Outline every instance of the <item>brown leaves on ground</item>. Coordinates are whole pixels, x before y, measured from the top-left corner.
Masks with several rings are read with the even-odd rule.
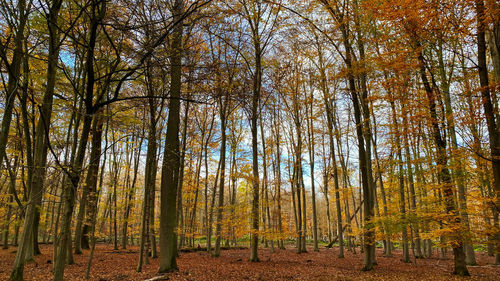
[[[259,256],[262,262],[252,263],[248,261],[249,252],[245,249],[229,250],[222,251],[220,258],[213,258],[205,252],[196,252],[182,253],[178,260],[179,271],[168,274],[169,280],[303,280],[439,280],[500,280],[500,267],[492,266],[493,258],[488,256],[484,253],[477,253],[478,266],[468,267],[472,277],[464,278],[451,275],[453,262],[451,256],[446,260],[435,258],[417,260],[417,265],[401,263],[401,252],[396,250],[391,258],[383,257],[380,248],[377,253],[377,260],[378,264],[372,272],[362,272],[363,255],[359,253],[346,252],[344,260],[337,258],[337,249],[332,249],[322,249],[318,252],[314,252],[310,248],[308,253],[297,255],[293,249],[283,250],[259,249]],[[159,259],[150,259],[150,265],[144,265],[142,273],[136,272],[138,257],[138,248],[134,247],[124,250],[114,251],[112,247],[108,245],[98,244],[96,249],[92,267],[90,280],[99,281],[128,280],[145,280],[158,276],[157,271],[159,264]],[[25,280],[52,280],[52,245],[42,245],[41,249],[43,254],[35,258],[35,262],[27,264],[24,272]],[[65,280],[83,280],[88,260],[89,251],[85,251],[83,255],[75,255],[75,264],[67,266],[65,272]],[[0,250],[0,280],[7,280],[15,257],[15,247],[7,250]]]

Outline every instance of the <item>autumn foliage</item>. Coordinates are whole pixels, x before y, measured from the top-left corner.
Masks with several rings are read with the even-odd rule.
[[[316,0],[233,0],[229,1],[201,0],[0,0],[0,227],[2,244],[0,278],[15,280],[30,278],[63,280],[94,279],[104,274],[113,280],[122,278],[105,271],[122,271],[131,281],[152,278],[155,270],[174,279],[239,279],[226,271],[242,270],[248,279],[393,279],[424,279],[433,274],[443,277],[438,265],[455,274],[489,281],[500,274],[496,265],[500,264],[500,119],[498,99],[500,88],[500,4],[492,0],[398,0]],[[289,275],[280,268],[295,265],[301,274]],[[111,265],[110,259],[124,258],[123,265]],[[317,274],[307,266],[321,266],[322,274]],[[412,275],[422,263],[425,274]]]

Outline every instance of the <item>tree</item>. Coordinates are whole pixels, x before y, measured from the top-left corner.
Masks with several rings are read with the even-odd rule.
[[[175,230],[177,218],[176,217],[176,206],[177,190],[180,160],[179,157],[179,138],[178,140],[180,117],[180,110],[182,63],[182,54],[183,22],[184,4],[184,0],[175,0],[172,13],[173,15],[174,29],[170,53],[170,59],[171,63],[170,68],[170,99],[168,108],[169,114],[167,125],[166,143],[165,144],[161,178],[160,241],[160,265],[159,272],[163,273],[177,269],[176,257],[177,255],[177,246]]]
[[[49,127],[52,111],[52,107],[60,45],[61,43],[59,38],[60,34],[58,23],[59,13],[62,4],[62,0],[54,0],[50,5],[47,21],[49,33],[49,50],[47,68],[47,80],[42,104],[40,108],[40,118],[37,124],[36,134],[34,142],[33,163],[34,164],[32,181],[29,185],[30,189],[29,203],[27,208],[19,250],[16,254],[16,259],[10,280],[22,280],[25,258],[29,259],[33,259],[33,254],[38,247],[38,224],[40,217],[40,208],[42,200],[43,184],[47,159],[47,153],[48,147],[47,140],[49,133]],[[24,8],[24,4],[20,4],[21,22],[20,28],[24,28],[25,21]],[[7,123],[2,128],[2,133],[4,130],[8,131]],[[13,72],[18,73],[20,69],[14,69]],[[22,40],[22,30],[20,34],[20,40]],[[13,59],[17,59],[16,54]],[[0,153],[0,157],[5,156]],[[10,114],[6,112],[3,114]],[[0,139],[1,146],[2,139]]]
[[[484,112],[487,124],[489,139],[491,159],[493,168],[494,184],[494,203],[497,207],[493,209],[493,215],[494,225],[498,230],[499,224],[499,217],[498,206],[500,206],[500,135],[500,127],[497,123],[495,112],[491,96],[488,73],[486,62],[486,43],[485,34],[486,30],[485,19],[485,11],[484,2],[481,0],[476,0],[475,4],[477,24],[477,48],[478,70],[479,80],[481,88],[481,94]],[[496,238],[496,248],[495,263],[500,265],[500,233],[497,233]],[[499,29],[498,19],[497,17],[495,25],[495,37],[498,41],[497,34]],[[496,48],[495,64],[498,68],[498,44],[496,44],[497,48]],[[498,80],[498,69],[496,69],[497,75]]]

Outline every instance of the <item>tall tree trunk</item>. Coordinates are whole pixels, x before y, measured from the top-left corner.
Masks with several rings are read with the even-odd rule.
[[[332,118],[333,127],[334,131],[339,133],[335,134],[337,146],[337,149],[339,153],[339,160],[342,171],[342,180],[344,189],[347,191],[351,189],[350,179],[348,173],[347,167],[348,157],[344,157],[344,155],[341,143],[343,143],[342,141],[340,129],[340,123],[336,109],[333,113]],[[352,247],[352,230],[351,226],[352,218],[354,219],[357,227],[359,228],[358,218],[356,217],[357,212],[356,210],[353,218],[350,214],[348,193],[344,192],[345,211],[346,219],[347,241],[351,248],[355,253],[355,248]],[[353,209],[357,210],[353,192],[351,193],[353,200]],[[347,150],[349,150],[349,139],[350,138],[346,137],[346,142]],[[333,108],[337,108],[335,100],[333,100]],[[349,128],[346,129],[349,130]]]
[[[23,210],[23,207],[17,196],[16,189],[16,181],[18,161],[18,157],[16,155],[14,162],[14,167],[11,166],[6,156],[5,159],[8,171],[8,175],[2,185],[3,186],[9,178],[9,193],[10,193],[8,201],[8,206],[7,215],[5,219],[3,247],[3,249],[8,249],[8,242],[9,230],[10,220],[12,209],[12,204],[15,198],[18,205],[19,209]]]
[[[190,105],[189,101],[185,101],[185,109],[183,123],[182,142],[182,146],[180,162],[179,175],[179,181],[177,191],[177,223],[181,229],[181,233],[179,241],[178,248],[184,247],[185,239],[185,220],[188,220],[184,216],[182,209],[183,203],[182,198],[184,179],[184,171],[186,151],[187,141],[187,133],[189,113],[189,105]]]
[[[38,229],[40,218],[40,211],[42,200],[43,189],[46,171],[47,155],[49,137],[49,133],[51,118],[54,92],[56,81],[57,69],[60,46],[60,32],[58,24],[58,16],[63,0],[58,0],[53,2],[50,9],[48,22],[50,37],[49,42],[49,52],[47,70],[47,78],[46,87],[40,112],[40,119],[37,125],[36,133],[34,142],[33,159],[34,168],[33,169],[33,175],[31,187],[31,192],[36,192],[41,194],[36,197],[35,205],[38,206],[34,209],[35,213],[35,218],[32,237],[33,240],[34,254],[40,254],[38,243]]]
[[[9,236],[9,229],[11,218],[12,211],[13,195],[9,195],[9,197],[7,203],[7,212],[5,220],[6,222],[4,226],[3,237],[3,244],[2,249],[8,249],[8,244],[9,244],[8,240]]]
[[[374,225],[372,221],[374,214],[374,196],[371,172],[368,155],[365,144],[365,130],[369,129],[365,127],[366,123],[362,120],[363,118],[360,103],[353,72],[354,72],[352,61],[351,50],[352,50],[348,35],[347,27],[343,23],[342,25],[343,41],[346,48],[345,60],[348,70],[348,78],[349,90],[352,98],[358,143],[359,165],[361,183],[363,194],[363,208],[364,230],[363,234],[364,256],[364,265],[363,270],[368,271],[373,269],[375,259],[374,255],[375,241]]]
[[[464,164],[459,155],[457,155],[459,149],[456,134],[454,114],[451,102],[450,85],[449,81],[453,78],[451,72],[449,78],[446,72],[443,56],[443,45],[442,38],[439,38],[438,53],[438,59],[439,73],[441,82],[441,86],[444,97],[444,102],[448,134],[451,140],[451,144],[453,151],[451,158],[452,165],[457,167],[451,172],[457,185],[458,195],[459,198],[458,203],[465,230],[464,248],[466,256],[466,263],[469,265],[476,265],[476,261],[473,247],[471,239],[470,225],[467,208],[466,191],[466,186],[464,170]]]
[[[148,230],[147,234],[149,238],[148,240],[150,244],[151,254],[151,258],[157,258],[158,256],[155,229],[155,216],[156,194],[156,185],[150,186],[149,191],[150,192],[149,197],[150,202],[149,202],[147,211],[148,215],[147,224]],[[153,172],[152,170],[153,175],[151,175],[152,179],[156,182],[157,169],[158,167],[157,161],[154,161],[153,164]],[[155,156],[156,158],[156,153]]]
[[[340,190],[338,176],[338,166],[336,160],[335,148],[334,137],[335,132],[333,126],[335,119],[332,108],[331,102],[328,96],[326,85],[326,76],[323,72],[322,76],[325,75],[323,79],[324,81],[322,85],[327,119],[327,126],[329,138],[330,157],[332,162],[332,170],[334,182],[336,204],[337,214],[337,235],[339,243],[339,252],[338,257],[343,259],[344,255],[344,246],[342,217],[340,197]]]
[[[142,138],[138,142],[135,154],[133,166],[133,174],[132,181],[129,188],[128,193],[127,203],[125,209],[124,219],[122,233],[122,249],[125,249],[127,245],[127,235],[129,222],[129,218],[133,203],[135,192],[135,186],[136,184],[139,165],[140,155],[141,150],[143,141],[143,136],[137,136],[137,138]]]
[[[453,185],[450,172],[448,168],[448,157],[446,149],[446,140],[444,140],[442,136],[436,109],[436,101],[433,90],[428,80],[425,67],[425,61],[421,50],[418,54],[419,69],[421,78],[426,94],[431,122],[432,130],[432,134],[437,151],[436,152],[437,157],[436,161],[438,165],[438,180],[442,186],[443,196],[447,215],[450,216],[449,223],[460,225],[462,219],[458,216],[456,208],[453,191]],[[462,276],[468,276],[469,274],[466,266],[465,255],[463,248],[463,239],[460,233],[455,233],[452,238],[455,240],[453,244],[454,264],[454,274]],[[417,42],[416,42],[418,49],[421,45]]]
[[[224,202],[224,191],[225,179],[226,145],[226,127],[227,123],[226,118],[227,113],[228,101],[229,97],[219,97],[219,113],[221,128],[221,135],[220,158],[220,175],[218,205],[217,212],[216,233],[215,250],[213,255],[216,257],[220,256],[221,238],[222,225]]]
[[[140,273],[142,270],[146,240],[148,239],[148,232],[149,210],[152,199],[150,198],[151,194],[151,189],[155,189],[156,175],[157,148],[156,117],[156,104],[153,98],[148,99],[149,104],[149,116],[148,139],[145,172],[144,193],[142,211],[142,218],[140,236],[139,258],[137,270]]]
[[[493,219],[495,229],[499,229],[499,218],[500,198],[500,127],[496,116],[491,96],[486,58],[486,42],[485,37],[486,25],[484,21],[486,20],[485,9],[483,0],[476,0],[475,3],[477,23],[477,40],[478,72],[481,89],[480,89],[483,107],[488,129],[491,158],[493,168],[494,188],[494,203],[496,207],[493,210]],[[500,232],[496,232],[496,245],[495,264],[500,264]],[[495,37],[498,32],[498,22],[495,28],[496,28]],[[495,62],[498,62],[498,53],[495,58]],[[498,51],[498,46],[496,50]]]
[[[402,150],[400,134],[398,120],[396,113],[396,109],[394,101],[391,96],[390,104],[392,113],[393,133],[394,138],[396,147],[396,151],[398,167],[398,175],[399,185],[401,221],[402,229],[403,258],[402,261],[406,263],[411,262],[409,255],[408,233],[407,226],[406,210],[405,199],[405,184],[403,164]]]
[[[92,149],[95,154],[94,157],[99,155],[99,159],[95,158],[97,162],[90,162],[90,165],[94,165],[94,167],[89,166],[89,173],[92,168],[92,178],[87,178],[87,183],[92,187],[88,195],[88,208],[86,208],[86,217],[87,219],[84,226],[84,235],[88,236],[87,232],[90,232],[90,251],[85,278],[89,279],[90,271],[94,253],[96,240],[95,236],[96,224],[97,220],[96,219],[98,212],[99,195],[103,185],[105,165],[107,158],[105,153],[104,155],[100,172],[98,170],[100,158],[100,150],[102,135],[104,121],[100,120],[101,123],[97,125],[96,135],[93,135],[92,146],[96,145],[100,148]],[[109,125],[109,119],[106,120],[105,139],[104,147],[107,148],[108,141],[107,136]],[[97,187],[98,173],[100,173],[99,178],[99,190]],[[100,114],[96,115],[100,117]]]
[[[175,0],[173,11],[173,22],[175,23],[172,40],[170,57],[171,66],[170,73],[171,79],[170,88],[169,113],[167,124],[167,130],[162,168],[161,187],[160,229],[160,265],[159,272],[164,273],[177,269],[176,256],[177,258],[177,244],[175,231],[177,218],[176,217],[176,201],[180,161],[179,156],[179,136],[180,110],[182,63],[183,14],[184,10],[184,0]]]
[[[203,224],[203,228],[205,235],[207,246],[207,250],[209,253],[208,249],[209,247],[208,232],[209,232],[208,225],[208,215],[209,217],[208,210],[209,206],[208,202],[209,180],[208,156],[208,143],[210,139],[210,135],[207,140],[207,144],[204,149],[205,153],[204,154],[205,178],[205,183],[204,181],[205,186],[204,191],[204,213]],[[211,130],[213,126],[213,121],[212,123]]]
[[[217,186],[219,182],[219,178],[221,161],[218,161],[218,166],[214,182],[214,185],[212,193],[211,202],[209,210],[209,214],[207,226],[207,252],[210,254],[212,251],[212,233],[213,213],[213,209],[215,205]]]
[[[270,209],[269,204],[270,206],[268,186],[267,157],[267,148],[266,139],[264,131],[263,117],[261,113],[260,120],[260,131],[262,143],[262,151],[263,171],[262,188],[264,205],[263,203],[263,210],[264,214],[263,219],[265,225],[267,219],[267,224],[268,234],[273,232],[271,224]],[[272,251],[274,251],[274,241],[272,238],[271,241]],[[268,237],[266,237],[266,246],[267,248]]]
[[[13,270],[9,280],[22,280],[25,259],[32,259],[35,247],[39,251],[37,242],[39,217],[43,191],[43,181],[45,177],[45,168],[47,160],[47,154],[49,131],[53,97],[56,80],[57,69],[60,41],[59,43],[58,15],[62,4],[62,0],[58,0],[53,2],[49,9],[47,23],[51,35],[49,38],[49,52],[47,68],[47,79],[45,91],[40,109],[40,118],[37,124],[37,129],[35,138],[33,178],[32,179],[28,206],[25,212],[25,218],[21,242],[17,252]],[[9,84],[7,87],[7,102],[2,121],[2,127],[0,137],[0,159],[4,158],[14,99],[17,92],[17,80],[19,75],[22,55],[22,46],[24,35],[24,29],[26,21],[25,14],[26,2],[21,0],[18,4],[20,16],[20,20],[16,37],[16,47],[10,72],[16,75],[16,77],[9,77]]]
[[[408,183],[410,196],[410,200],[409,204],[410,208],[411,216],[415,217],[417,216],[416,209],[416,199],[414,179],[413,173],[412,162],[410,151],[410,146],[408,133],[403,133],[403,139],[404,143],[406,160],[408,179]],[[415,258],[423,258],[421,247],[420,228],[418,222],[415,222],[412,229],[415,233],[415,247],[416,249]],[[404,102],[402,104],[403,110],[403,114],[405,117],[403,117],[403,128],[408,128],[407,120],[406,116],[407,112],[403,109],[405,109]]]
[[[90,156],[89,163],[89,167],[87,172],[87,176],[78,213],[75,237],[75,254],[80,254],[82,248],[89,249],[88,237],[84,237],[84,232],[90,230],[91,225],[87,223],[83,227],[84,220],[84,216],[86,209],[87,200],[90,193],[96,193],[97,181],[97,176],[99,169],[99,165],[101,153],[101,149],[103,122],[103,117],[98,114],[94,119],[92,127],[92,136]],[[93,198],[95,201],[97,198]],[[88,214],[91,211],[87,211]],[[91,217],[87,218],[91,220]]]
[[[273,117],[275,124],[274,123],[275,133],[276,155],[275,191],[276,195],[277,206],[277,210],[278,232],[281,234],[283,231],[282,217],[281,194],[281,159],[280,140],[281,136],[280,135],[279,111],[273,109]],[[280,237],[278,244],[278,248],[285,249],[283,239]]]
[[[207,149],[208,143],[210,139],[213,123],[212,121],[208,134],[208,136],[205,141],[206,130],[203,126],[207,123],[204,121],[201,131],[201,147],[198,160],[196,171],[195,196],[193,204],[192,212],[190,218],[190,224],[189,229],[190,233],[193,237],[192,238],[193,243],[194,244],[190,245],[194,247],[195,227],[195,223],[197,211],[198,200],[200,188],[202,160],[203,160],[203,154]]]
[[[11,124],[15,98],[18,92],[19,82],[24,53],[23,47],[25,28],[30,10],[30,7],[27,7],[27,0],[18,0],[16,9],[19,14],[17,25],[17,30],[15,30],[13,56],[10,65],[8,68],[8,82],[6,91],[5,102],[0,130],[0,161],[3,161],[6,154],[6,149],[10,126]]]
[[[383,208],[383,216],[388,216],[388,211],[386,193],[383,180],[382,172],[382,168],[380,164],[380,161],[377,150],[377,144],[376,140],[372,136],[372,140],[377,167],[379,184],[381,193]],[[387,258],[392,256],[392,249],[390,235],[387,224],[383,224],[385,234],[384,247],[384,254]],[[373,117],[373,121],[375,125],[375,117]],[[376,135],[376,128],[374,128],[374,132]]]
[[[293,183],[295,187],[297,198],[297,219],[298,228],[297,253],[301,253],[306,252],[305,245],[305,240],[306,212],[304,200],[305,198],[305,189],[303,188],[302,165],[302,130],[301,117],[298,108],[299,107],[298,102],[296,99],[297,93],[295,93],[294,98],[293,106],[295,131],[296,131],[297,139],[296,143],[292,140],[292,144],[294,148],[294,178]]]
[[[230,177],[232,185],[232,193],[230,198],[231,202],[230,201],[231,207],[231,217],[235,219],[236,213],[236,198],[238,185],[237,182],[237,157],[236,159],[237,151],[237,143],[238,142],[233,139],[231,142],[231,152],[232,156],[230,156],[232,160],[231,167]],[[231,225],[231,231],[233,243],[235,247],[237,242],[236,235],[236,229],[235,225]],[[234,130],[233,132],[233,137],[234,135]]]
[[[354,60],[358,65],[356,71],[360,73],[358,77],[361,91],[361,99],[359,99],[363,118],[363,132],[365,139],[365,144],[366,162],[369,190],[372,194],[370,196],[370,202],[371,208],[375,208],[378,217],[380,215],[376,193],[376,185],[373,177],[371,139],[372,141],[372,131],[370,121],[370,111],[368,97],[367,74],[365,63],[366,59],[365,54],[365,47],[364,36],[362,28],[362,16],[360,12],[358,1],[353,1],[354,25],[355,31],[357,35],[357,39],[356,41],[359,54],[359,60],[356,61],[355,56],[350,57],[349,60]],[[373,264],[377,264],[375,252],[375,244],[370,249],[370,255]]]
[[[313,225],[313,231],[314,251],[319,251],[318,242],[318,236],[317,213],[316,202],[315,179],[314,175],[315,159],[315,154],[314,156],[315,148],[314,128],[313,119],[313,108],[314,100],[313,91],[311,91],[309,105],[306,105],[306,108],[308,108],[309,115],[307,120],[308,130],[309,159],[310,165],[311,191],[312,201]]]
[[[75,196],[79,183],[86,150],[92,122],[93,115],[95,111],[93,104],[95,80],[94,65],[94,53],[99,25],[104,17],[106,10],[106,0],[98,3],[93,2],[91,6],[92,11],[86,61],[86,76],[87,80],[85,97],[84,101],[85,105],[85,111],[78,149],[72,162],[67,172],[68,176],[64,186],[64,207],[61,234],[61,238],[58,249],[58,254],[54,266],[54,281],[62,281],[66,259],[71,233],[71,222],[75,200]]]
[[[250,124],[251,127],[252,143],[252,199],[251,222],[252,220],[250,247],[250,261],[255,262],[259,261],[258,254],[258,242],[259,220],[259,174],[258,151],[258,129],[257,131],[261,90],[262,78],[262,52],[260,42],[255,33],[254,36],[254,50],[255,68],[253,76],[253,89]],[[258,28],[255,32],[259,32]]]
[[[113,249],[118,251],[118,247],[117,220],[118,220],[117,215],[117,188],[119,176],[120,176],[121,168],[122,151],[119,150],[116,146],[118,145],[115,139],[115,134],[114,132],[111,134],[112,138],[111,154],[113,155],[113,159],[111,163],[112,177],[111,181],[112,187],[112,195],[111,197],[112,203],[110,206],[110,231],[110,238],[113,242]],[[120,154],[120,157],[117,155]],[[113,234],[111,237],[111,233]]]

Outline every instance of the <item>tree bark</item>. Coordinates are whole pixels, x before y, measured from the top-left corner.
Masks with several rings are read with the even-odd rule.
[[[334,122],[335,122],[330,99],[329,99],[326,87],[326,75],[325,75],[323,85],[322,84],[324,98],[325,108],[327,119],[327,125],[329,140],[330,156],[332,165],[332,174],[334,181],[335,195],[337,214],[337,235],[339,242],[339,252],[338,257],[343,259],[344,255],[344,246],[342,217],[340,197],[340,190],[338,176],[338,168],[336,158],[334,139],[334,135],[335,133],[333,127]],[[330,176],[327,174],[328,178]],[[327,184],[328,179],[326,179]],[[325,74],[323,73],[322,76]]]
[[[428,80],[425,68],[425,61],[422,52],[419,50],[418,59],[420,76],[425,90],[428,103],[432,134],[436,148],[437,157],[436,161],[438,165],[438,179],[442,187],[444,201],[447,214],[449,217],[449,223],[460,225],[462,219],[458,216],[454,200],[451,175],[447,166],[448,162],[448,156],[446,150],[446,143],[441,134],[441,130],[439,126],[436,108],[436,101],[433,90]],[[455,233],[453,239],[456,241],[453,241],[454,267],[454,274],[462,276],[470,276],[466,266],[465,255],[463,248],[463,239],[460,233]],[[417,41],[417,48],[421,47]]]
[[[219,113],[221,128],[221,136],[220,157],[219,190],[218,205],[217,212],[216,233],[215,250],[213,256],[217,257],[220,256],[221,238],[222,225],[224,202],[224,191],[225,179],[226,145],[226,138],[227,140],[226,132],[227,120],[226,122],[227,114],[227,109],[229,101],[228,102],[229,97],[224,97],[220,96],[222,97],[218,97],[219,101]]]
[[[253,91],[251,107],[251,120],[252,152],[252,199],[251,222],[252,220],[250,247],[250,261],[255,262],[259,261],[258,254],[258,242],[259,220],[259,174],[258,151],[258,129],[257,131],[261,90],[262,76],[262,67],[261,46],[257,34],[254,34],[253,42],[254,48],[254,54],[255,68],[253,78]],[[259,32],[259,30],[254,28],[254,32]]]
[[[177,269],[176,256],[177,258],[177,244],[175,231],[177,218],[176,213],[176,201],[180,161],[179,156],[179,136],[180,110],[182,63],[183,14],[184,10],[184,0],[175,0],[173,11],[173,16],[174,28],[170,54],[171,67],[170,72],[171,79],[170,86],[169,114],[167,124],[167,130],[162,169],[161,186],[160,233],[160,262],[159,273],[169,272]]]
[[[308,130],[309,159],[310,165],[311,190],[312,201],[313,221],[313,233],[314,251],[319,251],[318,242],[318,236],[317,213],[316,202],[315,179],[314,175],[315,159],[315,154],[314,156],[315,146],[314,130],[313,119],[313,108],[314,100],[313,91],[311,91],[310,97],[310,101],[306,104],[306,108],[308,108],[309,115],[307,120]],[[310,108],[308,107],[310,103]]]
[[[500,127],[497,122],[491,95],[489,81],[486,59],[486,41],[485,37],[486,25],[484,21],[486,20],[485,9],[483,0],[476,0],[475,4],[477,23],[477,45],[478,67],[478,72],[481,89],[480,89],[483,107],[488,129],[490,151],[493,170],[494,200],[495,208],[493,208],[493,219],[495,228],[499,230],[499,219],[500,199]],[[495,244],[496,244],[495,264],[500,264],[500,232],[497,231]],[[496,29],[495,35],[498,33],[498,22],[495,27]],[[498,62],[498,53],[495,58],[495,62]]]
[[[409,255],[408,233],[407,226],[406,215],[405,192],[405,181],[404,176],[402,150],[400,134],[398,120],[396,113],[395,101],[391,98],[390,102],[392,114],[393,132],[393,136],[395,141],[398,166],[398,173],[399,187],[401,220],[400,224],[402,225],[402,235],[403,253],[403,257],[402,261],[406,263],[411,262]]]
[[[26,210],[22,236],[20,245],[16,254],[16,258],[10,280],[22,280],[25,259],[32,259],[35,248],[39,251],[37,243],[38,227],[43,190],[43,181],[45,177],[45,168],[47,160],[47,155],[50,121],[52,110],[52,104],[56,78],[60,43],[59,40],[59,32],[57,22],[60,9],[62,4],[62,0],[58,0],[53,2],[49,9],[47,23],[51,35],[49,38],[49,51],[47,69],[47,81],[42,103],[40,110],[40,118],[37,124],[37,129],[35,138],[34,155],[33,163],[34,165],[28,206]],[[24,29],[27,19],[25,13],[26,4],[25,1],[19,1],[18,5],[20,16],[20,20],[18,30],[16,36],[16,46],[10,73],[18,75],[13,78],[9,77],[9,84],[7,90],[8,98],[2,122],[2,128],[0,136],[0,159],[3,159],[5,155],[5,149],[9,128],[15,94],[18,86],[16,81],[19,74],[22,55],[22,46],[24,35]]]

